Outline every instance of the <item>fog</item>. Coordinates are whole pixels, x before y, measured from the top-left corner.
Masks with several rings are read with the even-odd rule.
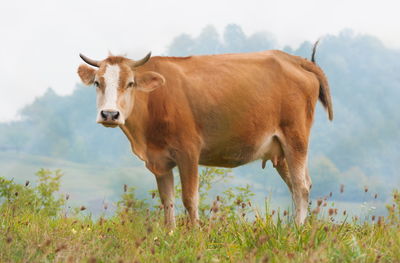
[[[197,36],[206,25],[214,25],[220,34],[226,25],[232,23],[239,24],[248,35],[257,32],[271,32],[279,49],[286,45],[296,47],[305,40],[313,41],[328,34],[336,34],[345,28],[350,28],[357,33],[366,33],[379,37],[387,47],[400,49],[399,6],[398,1],[351,1],[337,0],[319,1],[315,0],[293,1],[286,0],[280,1],[216,1],[207,0],[199,1],[106,1],[61,1],[39,0],[37,1],[8,1],[2,4],[0,12],[0,95],[0,121],[10,121],[19,118],[18,110],[42,94],[50,87],[61,95],[70,94],[78,81],[76,69],[81,62],[78,56],[80,52],[97,59],[102,59],[110,50],[114,53],[127,53],[133,57],[141,57],[151,50],[156,55],[167,53],[168,47],[174,37],[182,33]]]

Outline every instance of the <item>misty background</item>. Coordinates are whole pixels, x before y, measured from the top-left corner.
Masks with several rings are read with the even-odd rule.
[[[335,116],[333,122],[329,122],[323,109],[318,103],[311,140],[309,160],[310,174],[313,181],[312,199],[332,195],[329,200],[354,211],[384,213],[392,189],[400,187],[400,153],[399,140],[400,116],[399,112],[400,86],[400,50],[385,46],[380,39],[372,35],[356,33],[349,28],[336,34],[322,36],[316,55],[317,62],[325,72],[330,83]],[[0,175],[21,182],[33,180],[34,174],[39,168],[61,169],[65,175],[62,179],[62,191],[70,194],[72,202],[87,205],[94,213],[102,207],[103,203],[117,200],[124,184],[135,186],[139,197],[150,198],[148,191],[156,188],[154,176],[144,168],[143,163],[131,152],[129,143],[120,129],[108,129],[95,123],[96,107],[95,89],[77,83],[70,95],[59,95],[52,86],[42,95],[20,109],[18,120],[0,122]],[[179,56],[260,51],[268,49],[280,49],[292,54],[307,58],[311,57],[312,41],[305,41],[297,45],[282,45],[273,34],[264,31],[248,33],[238,24],[227,24],[221,31],[211,25],[204,27],[197,35],[182,33],[172,38],[162,55]],[[228,183],[230,187],[250,185],[250,189],[256,193],[255,202],[261,206],[265,197],[270,197],[273,206],[290,207],[290,194],[285,184],[269,163],[265,170],[261,170],[261,160],[232,170],[233,177]],[[219,184],[214,187],[213,194],[223,191],[228,184]],[[135,59],[136,51],[128,50],[127,55]],[[341,194],[339,190],[343,183],[345,191]]]

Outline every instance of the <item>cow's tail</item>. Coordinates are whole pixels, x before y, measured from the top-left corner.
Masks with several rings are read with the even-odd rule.
[[[330,90],[327,78],[321,68],[316,64],[315,57],[316,49],[319,42],[319,41],[320,40],[316,41],[313,47],[312,52],[311,58],[312,66],[307,64],[306,69],[314,73],[318,79],[320,84],[319,93],[319,99],[322,104],[326,110],[328,114],[329,120],[333,120],[333,110],[332,101],[330,93]]]

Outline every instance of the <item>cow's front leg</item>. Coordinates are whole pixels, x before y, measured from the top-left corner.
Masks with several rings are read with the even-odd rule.
[[[165,221],[165,225],[169,228],[175,228],[174,207],[174,183],[173,174],[172,170],[162,175],[156,175],[157,184],[160,197],[164,209]]]
[[[182,200],[184,205],[188,212],[190,220],[193,225],[197,225],[199,217],[198,215],[199,191],[199,181],[198,168],[198,164],[197,160],[187,158],[183,158],[178,164],[178,165],[182,187]]]

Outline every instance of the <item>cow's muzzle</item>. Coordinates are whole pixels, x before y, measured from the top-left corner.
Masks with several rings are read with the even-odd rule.
[[[122,124],[120,120],[121,114],[117,111],[103,110],[100,112],[101,120],[98,122],[100,123],[107,127],[115,127],[121,124]]]

